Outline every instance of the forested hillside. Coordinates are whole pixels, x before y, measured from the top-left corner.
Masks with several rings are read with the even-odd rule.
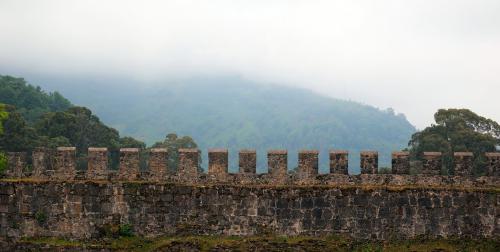
[[[49,112],[63,111],[71,107],[73,105],[57,91],[49,93],[44,92],[40,87],[27,84],[25,80],[21,78],[17,78],[10,76],[4,76],[0,75],[0,103],[8,104],[16,107],[17,112],[19,112],[27,122],[32,123],[43,114]]]
[[[390,152],[406,147],[409,139],[415,129],[403,115],[397,115],[391,110],[380,110],[374,107],[354,102],[325,97],[306,90],[274,85],[263,85],[234,77],[214,78],[200,78],[150,83],[123,79],[102,79],[90,78],[54,79],[39,79],[38,83],[51,90],[58,90],[77,104],[90,107],[105,122],[118,130],[123,134],[130,135],[151,144],[165,137],[166,133],[171,132],[191,136],[199,145],[206,161],[206,149],[212,147],[222,147],[230,149],[230,165],[234,172],[237,167],[237,150],[244,148],[256,148],[258,152],[258,171],[264,171],[266,167],[266,150],[280,148],[288,149],[290,169],[295,166],[299,149],[320,149],[320,169],[326,172],[328,165],[328,150],[333,148],[351,150],[351,172],[359,172],[359,150],[371,149],[380,151],[382,165],[389,165]]]
[[[24,151],[29,152],[38,147],[54,148],[60,146],[77,146],[77,154],[80,160],[85,160],[87,147],[107,147],[114,152],[123,147],[135,147],[144,148],[145,144],[130,137],[120,137],[118,131],[103,124],[97,116],[93,115],[91,111],[84,107],[75,107],[66,99],[58,93],[46,93],[40,87],[31,85],[21,78],[0,75],[0,153],[12,151]]]

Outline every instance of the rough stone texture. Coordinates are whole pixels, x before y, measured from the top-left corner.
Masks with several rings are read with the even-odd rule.
[[[255,174],[256,172],[256,150],[241,150],[239,153],[239,172],[243,174]]]
[[[330,164],[330,173],[335,174],[343,174],[347,175],[348,173],[348,151],[342,150],[333,150],[329,152]]]
[[[149,179],[153,181],[160,181],[164,180],[168,170],[167,167],[168,154],[168,150],[165,148],[153,148],[150,150],[149,157]]]
[[[473,162],[474,156],[472,152],[455,152],[454,155],[454,175],[457,176],[472,176],[473,174]]]
[[[118,174],[118,180],[135,180],[140,178],[140,168],[139,164],[140,160],[139,153],[139,148],[120,148],[120,160]]]
[[[96,148],[90,147],[92,148],[88,148],[88,167],[86,175],[87,175],[87,179],[96,180],[102,180],[107,179],[108,173],[108,148]]]
[[[272,151],[268,151],[268,172],[271,176],[275,177],[280,178],[284,177],[287,173],[287,151],[285,150],[270,150]]]
[[[12,178],[19,178],[23,177],[23,171],[27,164],[27,154],[24,152],[8,152],[7,155],[7,165],[6,176]]]
[[[360,153],[360,162],[361,174],[377,174],[378,172],[378,152],[374,151],[364,151]]]
[[[226,176],[228,172],[228,150],[226,149],[209,149],[208,152],[209,163],[208,168],[208,174],[213,176],[222,178]]]
[[[410,166],[410,161],[409,152],[393,152],[392,155],[392,174],[409,174]]]
[[[314,176],[318,174],[318,159],[319,151],[315,150],[301,150],[298,154],[298,171],[299,175],[303,178],[308,178]]]
[[[498,215],[500,211],[499,180],[494,177],[484,177],[476,179],[463,177],[380,175],[362,175],[350,176],[330,174],[320,176],[329,183],[322,186],[260,186],[232,184],[181,184],[138,182],[97,183],[93,182],[17,181],[0,181],[0,236],[15,239],[20,237],[53,236],[72,238],[101,238],[107,229],[129,223],[136,235],[154,237],[164,235],[200,234],[205,235],[263,235],[271,233],[279,235],[321,235],[338,234],[360,239],[404,239],[420,237],[445,237],[500,238],[500,228]]]
[[[487,162],[487,175],[490,176],[500,177],[500,152],[495,152],[497,153],[485,153],[485,155]]]
[[[75,179],[76,175],[76,147],[58,147],[56,150],[55,162],[54,173],[54,178],[62,180],[71,180]]]
[[[441,152],[424,152],[423,154],[423,158],[422,169],[421,173],[425,175],[440,175],[442,166],[442,156]]]
[[[179,149],[179,162],[177,172],[179,177],[187,179],[190,178],[197,176],[198,172],[199,160],[199,150],[197,149]]]
[[[51,162],[53,155],[53,154],[50,149],[41,147],[38,147],[33,150],[32,154],[33,170],[32,176],[35,178],[45,178],[50,177],[49,173],[53,174],[52,162]]]

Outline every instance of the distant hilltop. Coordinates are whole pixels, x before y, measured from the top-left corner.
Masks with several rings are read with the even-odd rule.
[[[355,153],[368,149],[378,150],[380,154],[380,166],[389,166],[391,151],[405,149],[411,136],[416,130],[402,114],[395,114],[391,109],[385,110],[355,102],[323,96],[304,89],[278,85],[257,83],[238,77],[205,77],[149,82],[141,82],[128,79],[113,79],[88,76],[79,78],[74,76],[70,78],[29,78],[32,82],[41,85],[46,89],[59,91],[75,104],[91,108],[105,123],[118,130],[123,135],[131,136],[151,144],[171,132],[192,137],[202,150],[217,146],[228,147],[230,154],[230,163],[237,164],[237,150],[256,147],[259,157],[266,155],[266,149],[286,149],[292,152],[298,152],[300,148],[317,149],[325,154],[332,146]],[[328,167],[328,155],[321,155],[319,159],[320,167]],[[293,154],[289,159],[288,167],[294,167],[298,158]],[[258,158],[257,162],[259,171],[266,166],[266,160]],[[351,163],[359,163],[359,157],[353,154],[350,158]],[[354,173],[360,173],[358,165],[352,167]],[[208,160],[205,153],[202,160]],[[203,167],[207,168],[206,163],[202,163]]]

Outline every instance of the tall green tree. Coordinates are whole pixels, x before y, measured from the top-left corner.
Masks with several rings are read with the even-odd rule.
[[[0,137],[3,133],[3,122],[7,119],[8,115],[5,104],[1,104],[0,102]],[[7,167],[7,159],[5,153],[0,150],[0,174],[3,174],[5,170]]]
[[[413,134],[409,143],[410,150],[413,158],[421,159],[424,151],[438,151],[443,153],[443,164],[448,172],[453,171],[453,152],[469,151],[474,153],[475,158],[474,163],[474,173],[478,175],[484,174],[485,170],[485,161],[483,153],[495,151],[500,142],[500,125],[494,121],[478,115],[467,109],[440,109],[435,113],[434,118],[436,123],[417,133]]]
[[[166,148],[168,152],[168,157],[167,164],[168,168],[171,172],[175,172],[177,168],[179,160],[179,154],[178,150],[184,148],[197,148],[198,146],[192,138],[188,136],[178,137],[178,135],[174,133],[169,133],[162,142],[158,142],[153,144],[152,148]],[[198,170],[202,172],[201,164],[202,159],[200,155],[199,157],[199,165]]]
[[[113,149],[118,149],[120,146],[120,140],[118,131],[101,123],[98,117],[92,114],[92,113],[89,109],[82,107],[73,107],[65,111],[59,112],[52,112],[44,114],[39,121],[35,124],[37,131],[41,136],[45,136],[49,139],[60,137],[68,139],[69,143],[77,148],[78,151],[85,152],[88,147],[107,147]]]
[[[22,151],[31,150],[36,144],[38,137],[36,131],[33,127],[29,126],[20,113],[17,112],[13,106],[6,106],[6,110],[8,114],[7,118],[3,122],[3,134],[0,135],[0,150],[7,152],[8,151]]]
[[[8,113],[6,109],[6,105],[1,103],[0,104],[0,135],[3,134],[3,120],[4,122],[7,118],[8,117]]]
[[[18,78],[10,76],[6,76],[0,75],[0,103],[7,104],[15,106],[17,110],[29,124],[33,123],[42,115],[48,112],[53,112],[66,110],[72,106],[72,104],[58,92],[48,93],[44,92],[40,87],[36,86],[36,87],[28,83],[22,78]]]

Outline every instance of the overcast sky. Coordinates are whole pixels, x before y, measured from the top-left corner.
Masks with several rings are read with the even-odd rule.
[[[285,1],[258,0],[162,1],[96,1],[0,0],[0,74],[23,72],[54,75],[63,74],[99,74],[127,76],[143,80],[210,74],[236,74],[252,80],[305,87],[328,96],[353,100],[383,108],[391,107],[403,114],[420,129],[431,123],[433,113],[441,107],[465,107],[500,122],[500,1],[496,0],[405,0]]]

